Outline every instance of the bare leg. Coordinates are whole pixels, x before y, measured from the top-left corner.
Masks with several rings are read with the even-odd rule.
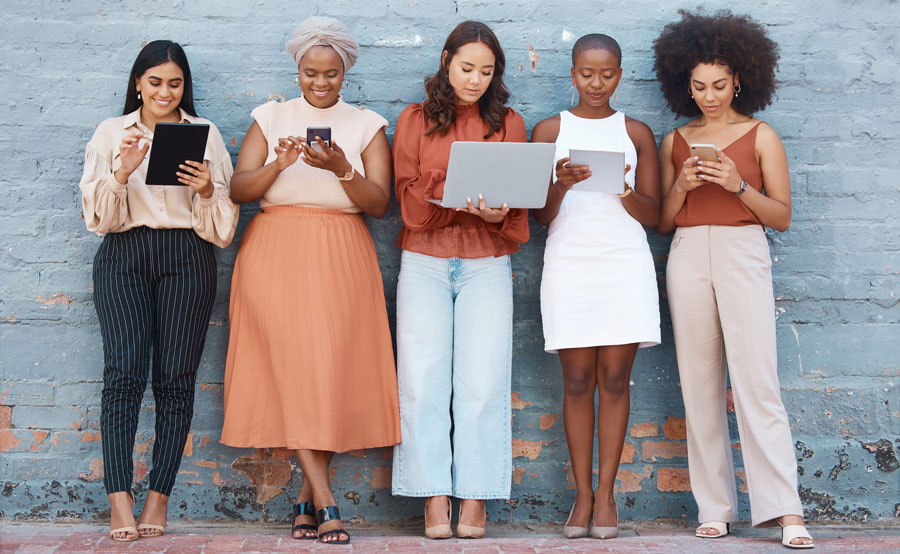
[[[139,521],[140,524],[150,524],[165,527],[167,520],[167,504],[169,496],[163,494],[153,490],[149,490]],[[141,537],[151,537],[163,535],[164,531],[154,528],[143,528],[139,530]]]
[[[312,489],[304,471],[301,483],[301,487],[296,500],[297,503],[306,502],[313,502],[313,496]],[[296,517],[293,521],[292,526],[303,524],[307,524],[316,525],[315,515],[307,515],[303,514]],[[311,529],[298,529],[292,532],[294,538],[298,539],[306,537],[311,538],[318,536],[316,531]]]
[[[108,495],[110,506],[110,529],[116,529],[135,526],[135,519],[133,513],[134,500],[130,492],[123,491],[114,493]],[[119,531],[113,536],[119,540],[130,539],[134,536],[132,531]]]
[[[591,521],[591,512],[594,498],[592,477],[594,426],[595,415],[594,406],[594,397],[597,386],[597,347],[585,348],[561,349],[559,354],[562,367],[565,387],[563,409],[564,425],[576,489],[576,497],[572,512],[567,525],[588,528]]]
[[[331,490],[328,475],[328,469],[334,452],[311,450],[295,450],[296,455],[301,465],[304,484],[308,482],[312,492],[313,502],[317,509],[336,505],[336,501]],[[343,533],[323,536],[324,532],[344,526],[341,520],[332,520],[324,523],[318,529],[319,540],[323,542],[331,542],[337,540],[348,540],[349,536]]]
[[[598,347],[596,371],[599,393],[598,424],[598,443],[599,475],[597,491],[594,498],[593,521],[594,526],[612,527],[617,525],[617,514],[613,490],[623,447],[630,409],[630,375],[638,344],[633,344]]]
[[[485,500],[471,499],[462,499],[460,506],[460,514],[458,523],[479,528],[486,528],[486,522]]]

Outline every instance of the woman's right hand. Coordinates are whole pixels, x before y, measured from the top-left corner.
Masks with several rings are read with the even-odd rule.
[[[697,163],[699,159],[696,155],[686,159],[683,163],[683,169],[680,173],[673,186],[680,191],[686,193],[692,190],[709,183],[700,176],[701,169]]]
[[[123,139],[120,145],[120,166],[116,173],[116,178],[120,183],[124,184],[128,178],[143,162],[150,147],[149,141],[145,141],[141,147],[141,140],[146,138],[144,134],[139,132],[135,132],[130,134]]]
[[[564,193],[569,191],[575,184],[591,177],[592,173],[587,165],[583,165],[571,166],[569,157],[565,157],[556,162],[556,172],[557,180],[552,184]]]
[[[278,139],[278,144],[274,149],[276,156],[275,163],[277,168],[281,171],[296,162],[299,157],[305,139],[292,136],[287,137]]]

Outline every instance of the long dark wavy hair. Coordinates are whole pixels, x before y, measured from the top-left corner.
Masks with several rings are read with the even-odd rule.
[[[192,116],[197,116],[194,105],[192,82],[191,74],[187,58],[182,48],[179,44],[169,40],[155,40],[144,46],[138,55],[131,69],[127,87],[123,115],[127,115],[142,106],[142,102],[138,97],[136,82],[147,70],[170,61],[174,63],[180,67],[184,75],[183,94],[179,107]]]
[[[745,15],[735,15],[726,9],[709,16],[680,9],[681,20],[667,24],[654,42],[655,63],[654,68],[664,97],[671,110],[679,116],[695,117],[702,113],[690,93],[690,75],[694,68],[701,63],[720,64],[739,74],[741,93],[733,99],[732,106],[737,112],[749,116],[771,104],[776,86],[775,72],[779,58],[778,45],[769,38],[764,26]]]
[[[447,55],[442,57],[441,66],[437,72],[425,81],[426,100],[422,106],[426,119],[431,125],[425,135],[436,133],[445,135],[453,124],[457,113],[457,98],[449,80],[448,69],[450,62],[461,46],[473,42],[481,42],[491,50],[495,58],[493,74],[490,85],[478,101],[481,118],[488,124],[489,130],[484,139],[502,129],[508,110],[506,103],[511,95],[503,80],[505,65],[505,56],[496,36],[488,26],[478,21],[463,21],[448,36],[443,48]]]

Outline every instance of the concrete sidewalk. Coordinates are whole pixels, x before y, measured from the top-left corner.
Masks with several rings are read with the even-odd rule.
[[[617,539],[600,541],[588,539],[566,540],[560,536],[561,525],[491,525],[485,539],[432,541],[422,538],[420,526],[406,523],[400,526],[372,525],[347,525],[352,537],[351,544],[343,547],[290,539],[286,525],[237,523],[172,522],[165,537],[122,543],[111,541],[106,534],[108,528],[101,524],[20,522],[0,520],[0,553],[15,553],[158,552],[177,554],[323,551],[331,552],[428,552],[485,553],[585,552],[671,553],[788,551],[775,539],[777,531],[737,527],[729,537],[714,540],[694,538],[692,528],[665,526],[649,522],[625,522]],[[900,526],[818,526],[809,528],[818,543],[815,552],[900,552]]]

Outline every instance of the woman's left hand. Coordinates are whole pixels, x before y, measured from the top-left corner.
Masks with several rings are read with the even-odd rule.
[[[733,160],[726,156],[722,150],[717,150],[717,154],[719,158],[718,162],[705,161],[701,160],[697,161],[698,173],[698,177],[711,183],[717,184],[729,192],[736,193],[740,190],[742,181],[743,181]]]
[[[310,144],[305,142],[302,145],[304,162],[313,167],[329,171],[340,177],[353,169],[352,165],[347,161],[344,151],[338,144],[332,141],[330,147],[321,138],[317,138],[317,148]]]
[[[487,208],[483,195],[479,195],[479,202],[477,207],[473,205],[472,198],[467,198],[467,208],[456,208],[456,211],[463,211],[477,216],[490,223],[499,223],[503,221],[510,209],[504,202],[500,208],[495,209]]]
[[[211,174],[209,168],[202,162],[188,160],[178,166],[182,171],[176,172],[179,182],[190,187],[202,197],[206,199],[210,198],[214,191],[214,186],[211,181]]]

